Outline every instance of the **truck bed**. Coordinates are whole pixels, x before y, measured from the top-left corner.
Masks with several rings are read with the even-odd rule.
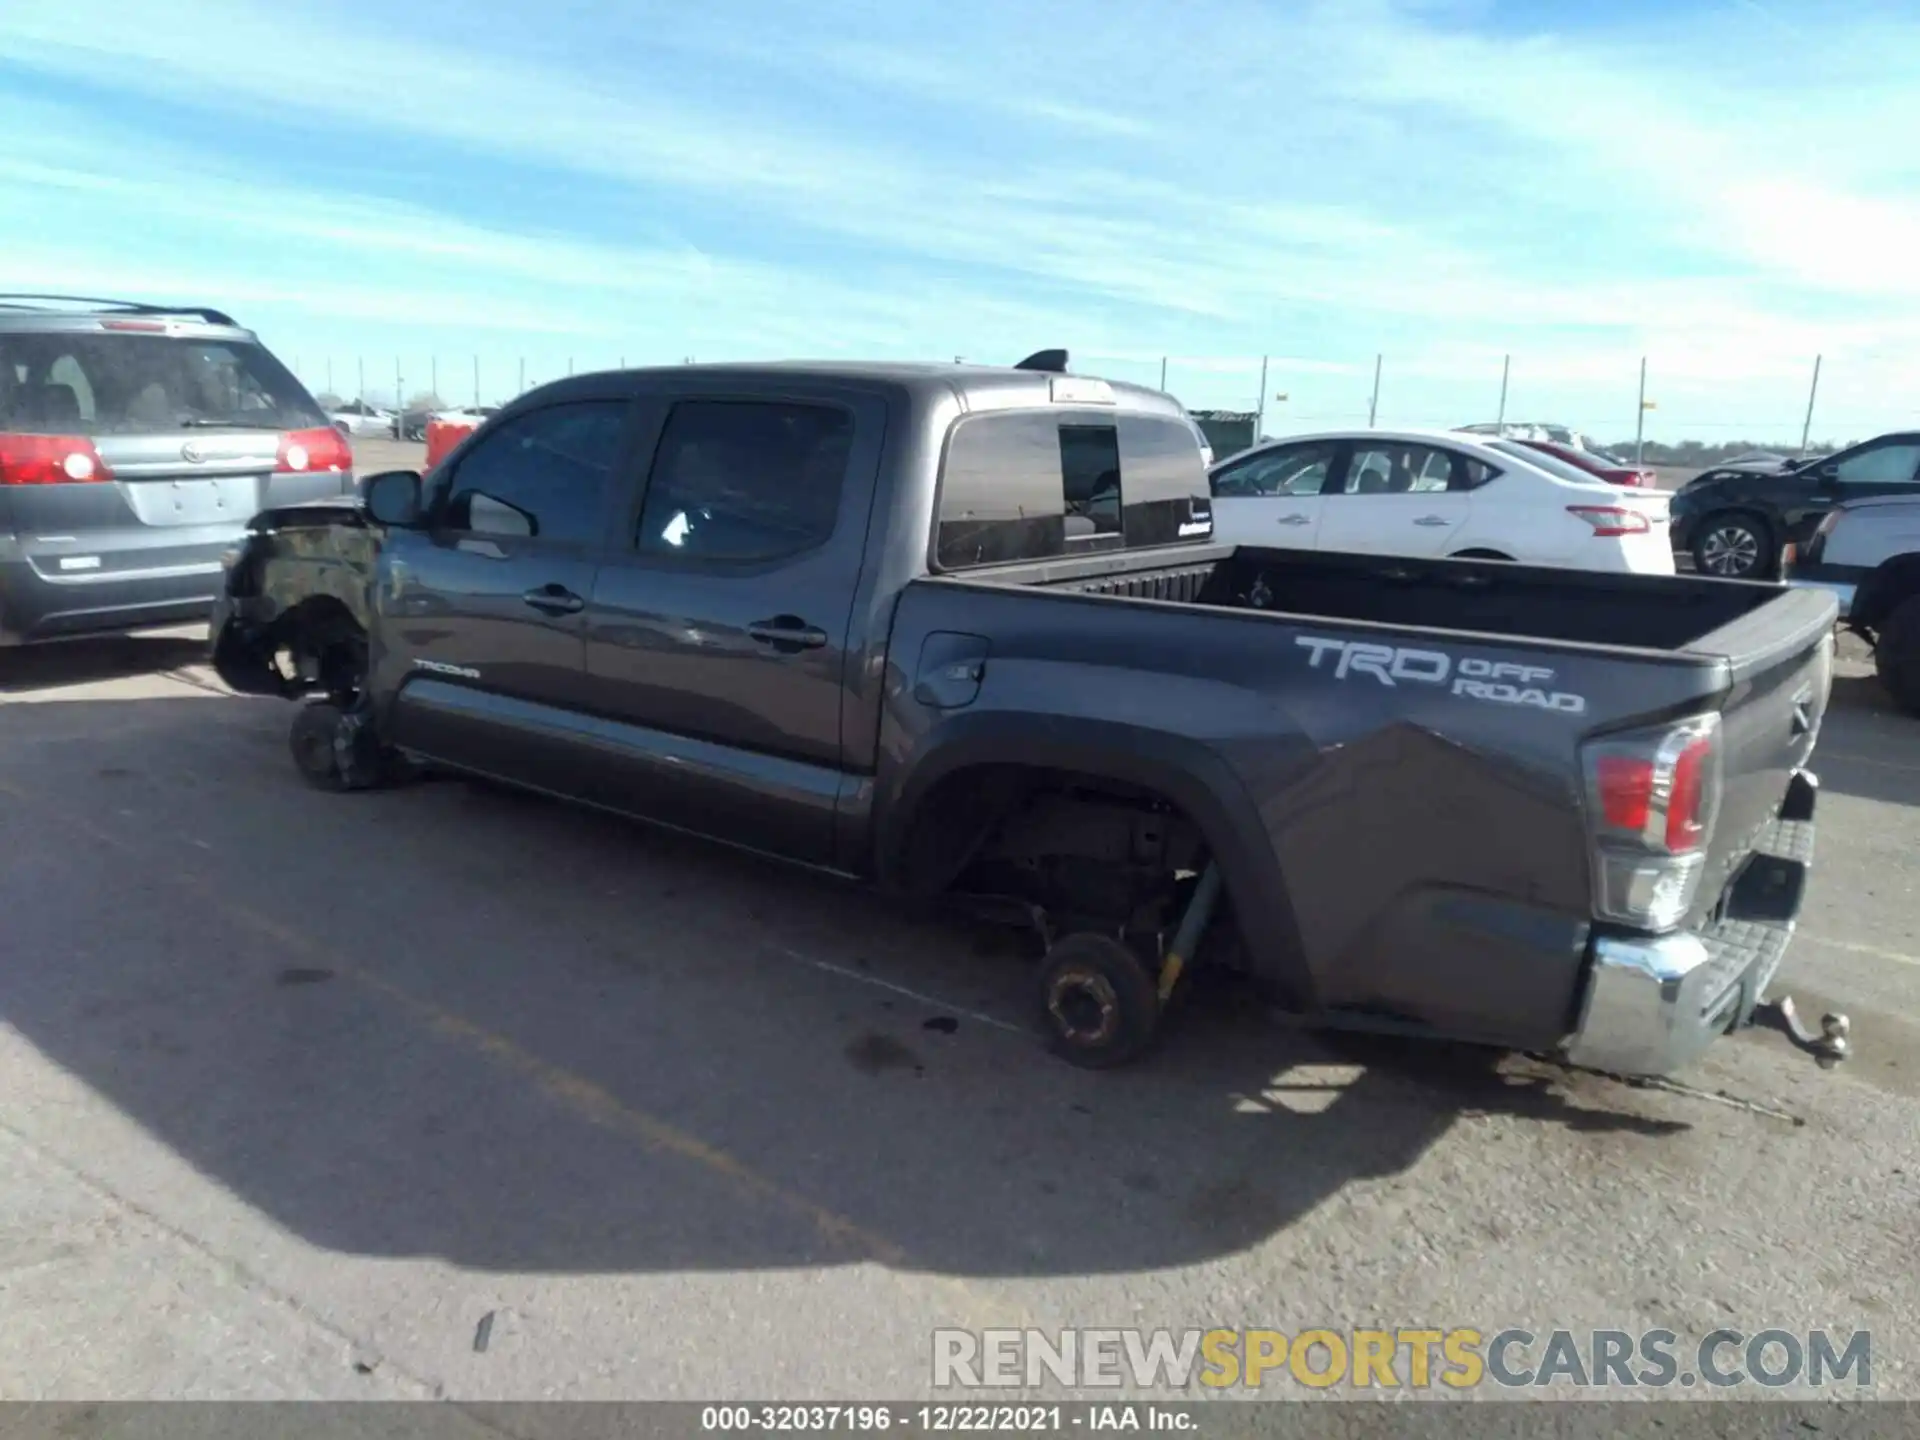
[[[1121,729],[1112,745],[1148,751],[1162,735],[1184,736],[1233,771],[1256,807],[1281,872],[1316,898],[1297,925],[1306,966],[1328,1003],[1389,1003],[1396,1013],[1436,1019],[1446,993],[1472,969],[1513,1001],[1513,1022],[1540,1024],[1573,987],[1553,991],[1539,965],[1542,941],[1505,945],[1481,927],[1444,963],[1435,947],[1468,896],[1526,896],[1501,923],[1587,933],[1590,875],[1580,748],[1595,736],[1657,725],[1711,709],[1722,715],[1724,779],[1719,814],[1690,923],[1705,925],[1785,801],[1791,775],[1808,762],[1826,701],[1835,605],[1829,596],[1777,586],[1687,577],[1617,576],[1511,565],[1208,546],[1172,552],[1087,556],[931,578],[910,585],[894,627],[896,654],[917,657],[932,632],[992,637],[983,694],[963,715],[1006,705],[1025,715],[1050,707],[1062,735]],[[1416,943],[1434,959],[1418,990],[1382,956]],[[1274,916],[1259,922],[1284,934],[1294,923]]]
[[[1145,553],[1080,558],[975,572],[968,579],[1086,594],[1271,612],[1315,619],[1671,654],[1689,654],[1705,660],[1755,659],[1744,621],[1774,602],[1767,650],[1782,638],[1779,619],[1790,610],[1809,626],[1818,626],[1819,603],[1795,605],[1780,586],[1684,576],[1630,576],[1484,561],[1434,560],[1223,546],[1183,552],[1177,562]]]

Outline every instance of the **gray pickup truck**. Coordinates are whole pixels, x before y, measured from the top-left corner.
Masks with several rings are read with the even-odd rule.
[[[1808,879],[1817,785],[1807,767],[1829,698],[1835,601],[1828,594],[1757,584],[1216,545],[1200,437],[1171,396],[1068,373],[1060,351],[1012,367],[843,363],[679,367],[586,375],[542,386],[505,407],[431,472],[372,475],[354,500],[266,510],[233,554],[213,633],[214,665],[234,690],[299,698],[291,745],[303,774],[332,789],[388,783],[423,767],[492,778],[1034,926],[1044,940],[1035,1010],[1062,1055],[1097,1068],[1140,1054],[1193,964],[1235,966],[1299,1022],[1524,1048],[1616,1074],[1661,1075],[1688,1064],[1719,1034],[1760,1018]],[[1778,1026],[1830,1061],[1845,1043],[1794,1023]]]

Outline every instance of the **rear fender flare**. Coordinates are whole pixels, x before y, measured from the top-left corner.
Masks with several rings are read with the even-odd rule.
[[[1200,829],[1212,858],[1220,865],[1248,952],[1261,977],[1279,986],[1292,1006],[1310,1010],[1318,998],[1305,962],[1300,932],[1285,885],[1277,882],[1277,862],[1260,813],[1240,780],[1220,756],[1199,741],[1110,721],[987,713],[952,716],[920,738],[901,778],[883,790],[876,808],[874,867],[882,885],[897,886],[908,837],[922,805],[942,780],[966,768],[1014,765],[1071,772],[1153,791],[1181,810]]]

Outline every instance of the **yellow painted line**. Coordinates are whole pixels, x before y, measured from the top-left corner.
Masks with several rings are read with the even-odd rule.
[[[735,1156],[655,1116],[631,1106],[591,1080],[543,1060],[507,1038],[351,964],[345,957],[303,934],[236,901],[196,875],[176,869],[172,877],[232,921],[393,1002],[443,1036],[462,1043],[535,1086],[550,1101],[597,1126],[639,1141],[650,1150],[671,1154],[725,1180],[739,1192],[807,1220],[824,1239],[885,1267],[885,1272],[904,1284],[917,1277],[948,1293],[981,1328],[1034,1328],[1036,1322],[1016,1303],[982,1295],[957,1277],[943,1276],[917,1266],[906,1249],[880,1233],[760,1173]],[[48,817],[89,839],[127,853],[137,853],[125,837],[76,817],[54,812]],[[30,804],[30,796],[0,779],[0,794]]]
[[[1846,952],[1864,955],[1907,966],[1920,968],[1920,957],[1872,945],[1835,940],[1803,932],[1799,938],[1826,947]]]

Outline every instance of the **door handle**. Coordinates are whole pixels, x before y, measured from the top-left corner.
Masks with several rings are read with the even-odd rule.
[[[782,615],[747,625],[747,634],[754,640],[788,653],[824,647],[829,641],[826,632],[793,615]]]
[[[1438,516],[1427,516],[1416,519],[1413,523],[1420,526],[1428,527],[1449,525],[1453,522],[1444,517]]]
[[[522,599],[527,605],[546,614],[556,615],[577,613],[584,609],[586,602],[584,598],[557,583],[552,583],[524,592]]]
[[[1303,525],[1311,523],[1310,517],[1296,512],[1277,517],[1277,524],[1292,526]]]

